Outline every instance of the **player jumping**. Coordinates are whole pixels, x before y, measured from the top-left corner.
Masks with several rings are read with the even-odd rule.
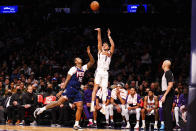
[[[103,105],[101,111],[104,115],[105,113],[105,109],[106,99],[108,94],[107,90],[108,84],[108,73],[109,67],[111,60],[111,58],[114,52],[114,46],[115,48],[114,42],[111,37],[110,35],[111,33],[109,29],[108,30],[108,37],[111,45],[110,49],[108,43],[104,42],[102,46],[101,31],[101,29],[99,28],[94,29],[98,32],[97,38],[98,40],[98,57],[97,68],[95,74],[95,82],[93,91],[92,95],[91,108],[91,112],[95,111],[94,102],[95,104],[96,93],[99,87],[101,87],[103,92]]]
[[[40,114],[46,110],[54,107],[59,106],[63,103],[69,99],[73,100],[73,101],[77,108],[76,115],[76,120],[73,128],[76,129],[76,130],[81,128],[79,124],[83,107],[82,96],[80,92],[80,88],[82,80],[84,76],[85,71],[89,69],[94,63],[94,59],[91,53],[90,52],[90,48],[88,45],[87,50],[87,51],[90,61],[86,64],[82,66],[82,59],[78,58],[75,58],[74,60],[75,64],[68,72],[67,77],[64,83],[63,84],[62,91],[58,92],[63,95],[60,97],[58,101],[53,102],[41,108],[37,108],[34,113],[34,115],[35,117]]]

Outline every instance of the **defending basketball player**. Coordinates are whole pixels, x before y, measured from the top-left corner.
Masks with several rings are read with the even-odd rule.
[[[106,99],[108,94],[107,90],[108,84],[108,73],[109,67],[111,60],[112,54],[113,56],[115,46],[113,41],[110,35],[111,33],[109,29],[108,30],[108,36],[111,46],[110,48],[108,44],[109,43],[104,42],[102,45],[101,33],[101,29],[99,28],[94,29],[98,32],[97,38],[98,40],[98,57],[97,68],[95,74],[95,82],[93,91],[92,95],[91,108],[91,112],[93,112],[95,111],[95,107],[94,102],[95,104],[96,93],[99,87],[101,87],[103,92],[103,104],[101,112],[104,114],[105,114],[105,109]]]
[[[87,50],[87,51],[90,61],[86,64],[82,66],[82,59],[78,58],[75,58],[74,63],[75,61],[75,66],[72,67],[68,72],[67,77],[63,85],[63,90],[59,93],[63,95],[59,98],[59,100],[49,104],[41,108],[37,108],[34,113],[34,115],[35,117],[40,114],[46,110],[54,107],[59,106],[63,103],[69,99],[70,99],[73,101],[77,108],[76,115],[76,120],[73,128],[76,129],[76,130],[81,128],[79,124],[83,107],[82,96],[79,90],[80,90],[81,83],[84,76],[85,71],[92,67],[92,66],[94,63],[94,59],[91,53],[90,52],[90,48],[88,45]]]

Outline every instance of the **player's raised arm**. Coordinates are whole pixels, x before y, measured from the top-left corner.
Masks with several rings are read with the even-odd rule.
[[[73,75],[67,74],[67,76],[65,82],[60,86],[62,86],[62,90],[56,94],[56,97],[60,97],[66,87],[70,80],[72,76]]]
[[[90,46],[87,47],[87,52],[90,60],[87,64],[87,69],[91,68],[92,66],[95,62],[95,61],[90,51]]]
[[[101,33],[101,29],[99,28],[94,29],[97,31],[98,31],[97,40],[98,38],[98,52],[101,52],[102,50],[102,44]]]
[[[110,49],[111,55],[112,56],[114,52],[115,46],[113,39],[111,37],[111,32],[109,28],[108,29],[107,33],[108,31],[108,37],[111,45]]]

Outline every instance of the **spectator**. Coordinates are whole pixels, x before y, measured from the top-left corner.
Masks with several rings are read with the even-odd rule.
[[[23,107],[23,103],[21,102],[23,102],[22,98],[23,94],[22,89],[18,84],[16,87],[16,93],[13,94],[10,101],[11,106],[9,107],[11,108],[8,113],[11,114],[12,114],[12,121],[16,120],[18,121],[14,124],[18,125],[20,124],[24,124],[24,120],[23,115],[25,114],[21,114],[24,112],[21,112],[21,111]]]
[[[29,116],[30,114],[33,119],[34,119],[33,113],[36,108],[37,102],[37,97],[33,92],[33,88],[32,86],[28,86],[27,88],[27,92],[25,93],[24,94],[22,98],[23,102],[22,102],[24,106],[23,110],[21,110],[23,115],[22,118],[23,121],[24,119],[25,112],[28,112]],[[35,125],[36,123],[35,119],[31,124],[31,125]]]

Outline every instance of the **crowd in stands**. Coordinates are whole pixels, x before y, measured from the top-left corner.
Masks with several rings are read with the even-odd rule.
[[[51,15],[39,18],[39,20],[30,19],[37,14],[32,14],[32,16],[24,16],[24,21],[20,21],[23,17],[15,16],[11,18],[3,17],[0,23],[0,46],[1,51],[0,72],[0,117],[1,123],[14,124],[24,124],[29,122],[33,125],[38,124],[44,124],[42,119],[50,117],[50,121],[45,123],[54,126],[62,126],[72,118],[73,118],[75,106],[71,101],[65,103],[56,108],[49,110],[38,118],[34,118],[32,114],[36,107],[40,107],[58,99],[56,95],[61,88],[61,83],[64,82],[68,71],[74,64],[73,60],[77,56],[82,58],[85,64],[88,59],[86,52],[86,47],[90,45],[93,56],[97,60],[97,46],[96,33],[94,30],[95,25],[80,24],[78,25],[66,25],[59,19]],[[186,110],[189,76],[190,54],[190,49],[189,30],[185,27],[177,27],[162,25],[149,26],[145,25],[132,27],[134,26],[126,24],[119,28],[115,25],[111,25],[112,36],[116,45],[114,54],[112,58],[109,74],[109,82],[108,89],[112,91],[118,84],[122,82],[121,87],[128,92],[128,96],[132,92],[137,93],[141,98],[138,108],[142,108],[142,99],[151,92],[159,98],[162,94],[161,89],[161,75],[163,74],[161,67],[162,61],[169,58],[172,62],[172,70],[174,74],[175,82],[176,98],[182,99],[183,103],[179,104],[179,100],[175,98],[173,109],[173,120],[176,121],[176,125],[180,127],[178,117],[182,116],[183,121],[186,122],[185,114]],[[84,94],[87,89],[92,91],[96,64],[85,75],[81,90]],[[114,116],[114,123],[118,119],[120,114]],[[86,113],[82,119],[87,119]]]

